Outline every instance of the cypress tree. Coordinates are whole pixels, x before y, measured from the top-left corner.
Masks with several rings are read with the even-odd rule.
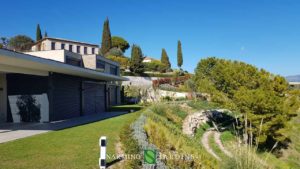
[[[106,55],[104,54],[108,53],[112,46],[111,35],[110,29],[109,26],[109,22],[108,18],[107,18],[104,23],[103,27],[102,40],[101,46],[101,50],[100,50],[102,55]]]
[[[171,64],[169,60],[169,58],[165,49],[163,47],[161,57],[161,62],[164,66],[165,67],[165,71],[166,71],[171,68]]]
[[[183,58],[182,53],[181,42],[179,39],[177,49],[177,64],[180,69],[181,69],[181,67],[183,63]]]
[[[140,47],[136,45],[133,45],[132,47],[131,54],[130,67],[130,71],[134,73],[143,73],[144,71],[144,66],[142,62],[143,60],[143,56],[142,51]]]
[[[36,33],[36,41],[38,41],[42,39],[43,38],[42,35],[39,23],[37,26]]]

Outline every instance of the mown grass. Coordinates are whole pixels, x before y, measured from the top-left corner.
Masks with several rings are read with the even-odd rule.
[[[109,111],[129,111],[127,112],[132,111],[137,111],[142,109],[144,107],[142,106],[137,104],[133,104],[131,105],[125,105],[111,106],[109,109]]]
[[[88,124],[58,131],[54,131],[6,143],[0,144],[0,157],[1,161],[0,166],[1,169],[21,169],[38,168],[49,169],[56,168],[54,169],[70,168],[74,169],[93,168],[99,168],[98,164],[99,152],[99,140],[100,136],[107,136],[108,141],[107,148],[108,154],[115,154],[115,143],[118,141],[121,128],[125,125],[134,121],[141,113],[136,112],[101,121]]]

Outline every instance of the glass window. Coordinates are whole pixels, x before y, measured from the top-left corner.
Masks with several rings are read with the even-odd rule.
[[[96,53],[95,52],[95,48],[92,48],[92,54]]]
[[[97,69],[101,69],[105,70],[105,62],[101,60],[97,60],[96,65]]]
[[[65,49],[65,44],[63,42],[61,45],[61,49]]]
[[[68,56],[66,56],[66,64],[73,65],[73,66],[77,66],[81,67],[82,63],[81,65],[81,61],[82,60],[78,59]]]
[[[84,47],[84,54],[87,54],[87,47]]]
[[[55,42],[51,42],[51,50],[55,50]]]
[[[110,65],[110,74],[117,75],[118,71],[117,73],[117,67],[112,65]]]
[[[73,50],[73,45],[69,45],[69,51],[72,52]]]
[[[77,53],[80,53],[80,46],[77,46]]]

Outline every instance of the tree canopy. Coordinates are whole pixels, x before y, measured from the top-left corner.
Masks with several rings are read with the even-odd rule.
[[[101,45],[101,50],[100,50],[102,55],[106,55],[112,47],[111,33],[110,31],[109,22],[108,18],[107,18],[104,23],[103,26],[102,40]]]
[[[123,38],[118,36],[113,36],[112,39],[112,47],[115,47],[121,49],[123,53],[130,47],[129,43]]]
[[[171,69],[171,64],[169,60],[169,58],[165,49],[163,47],[161,57],[161,63],[165,66],[165,70],[167,71]]]
[[[36,33],[36,41],[38,41],[42,39],[43,38],[42,35],[39,23],[37,26]]]
[[[242,62],[219,59],[214,57],[210,57],[199,62],[195,71],[195,75],[194,80],[199,92],[203,92],[211,94],[212,100],[229,108],[241,113],[242,116],[241,121],[247,120],[248,129],[253,133],[254,137],[259,145],[265,147],[270,148],[277,142],[281,145],[285,145],[289,139],[284,132],[288,127],[287,123],[296,113],[299,106],[299,97],[290,93],[288,89],[288,84],[284,78],[280,76],[272,74],[262,69],[260,70],[253,66]],[[244,124],[243,129],[247,128]]]
[[[10,38],[8,45],[9,48],[13,50],[19,51],[23,51],[30,50],[34,42],[31,38],[25,35],[17,35],[17,36]]]
[[[179,39],[177,49],[177,64],[180,69],[183,63],[182,49],[181,45],[181,41]]]
[[[130,67],[130,71],[134,73],[143,73],[144,71],[144,66],[142,62],[144,57],[143,56],[142,51],[140,47],[136,45],[133,45],[132,47],[131,54]]]

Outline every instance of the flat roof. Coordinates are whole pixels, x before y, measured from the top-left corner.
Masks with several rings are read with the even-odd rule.
[[[114,75],[101,72],[91,69],[79,67],[52,60],[42,58],[27,54],[16,52],[9,50],[4,49],[0,49],[0,68],[1,70],[1,66],[4,71],[6,66],[8,71],[14,68],[18,68],[20,70],[31,70],[28,72],[35,72],[33,71],[42,72],[53,72],[65,74],[75,76],[83,77],[97,80],[112,81],[127,81],[128,79],[124,77]]]
[[[35,45],[43,41],[48,39],[51,40],[59,41],[63,42],[74,43],[85,45],[93,46],[99,48],[99,45],[95,44],[94,44],[83,42],[71,40],[60,38],[58,38],[46,37],[34,43],[34,45]]]

